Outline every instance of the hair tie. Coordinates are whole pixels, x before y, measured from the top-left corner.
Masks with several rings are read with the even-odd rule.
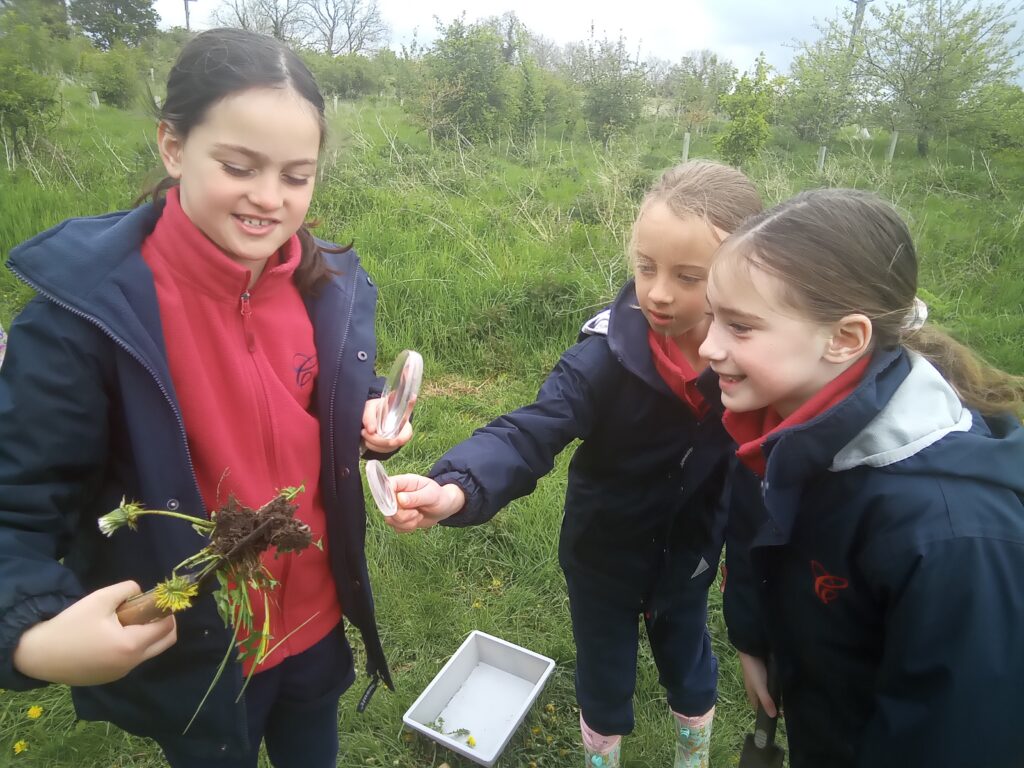
[[[905,333],[911,333],[919,330],[924,324],[928,316],[928,308],[924,301],[915,296],[912,304],[905,316],[900,329]]]

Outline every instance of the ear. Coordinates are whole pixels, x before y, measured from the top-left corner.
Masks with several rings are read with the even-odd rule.
[[[872,324],[869,318],[862,314],[851,314],[844,317],[834,325],[824,353],[824,359],[833,363],[848,363],[860,358],[870,348],[873,332]]]
[[[180,179],[182,161],[183,141],[179,139],[167,122],[161,121],[158,126],[157,139],[158,148],[160,156],[168,175],[174,179]]]

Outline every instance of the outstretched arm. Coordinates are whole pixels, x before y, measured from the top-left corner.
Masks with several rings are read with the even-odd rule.
[[[465,504],[465,495],[460,487],[454,484],[440,485],[431,478],[412,474],[405,474],[391,478],[399,510],[393,515],[384,519],[396,532],[408,532],[422,528],[428,528],[459,512]]]

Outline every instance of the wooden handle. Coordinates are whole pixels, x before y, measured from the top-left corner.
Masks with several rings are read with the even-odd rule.
[[[117,608],[116,614],[122,626],[141,625],[157,621],[171,614],[168,610],[157,607],[152,590],[127,599]]]

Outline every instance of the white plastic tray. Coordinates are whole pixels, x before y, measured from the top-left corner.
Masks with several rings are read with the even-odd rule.
[[[403,722],[409,727],[483,766],[492,767],[543,688],[555,665],[553,660],[475,629],[403,716]],[[476,743],[469,747],[467,735],[453,735],[464,728]],[[444,734],[435,729],[436,724],[442,721]]]

